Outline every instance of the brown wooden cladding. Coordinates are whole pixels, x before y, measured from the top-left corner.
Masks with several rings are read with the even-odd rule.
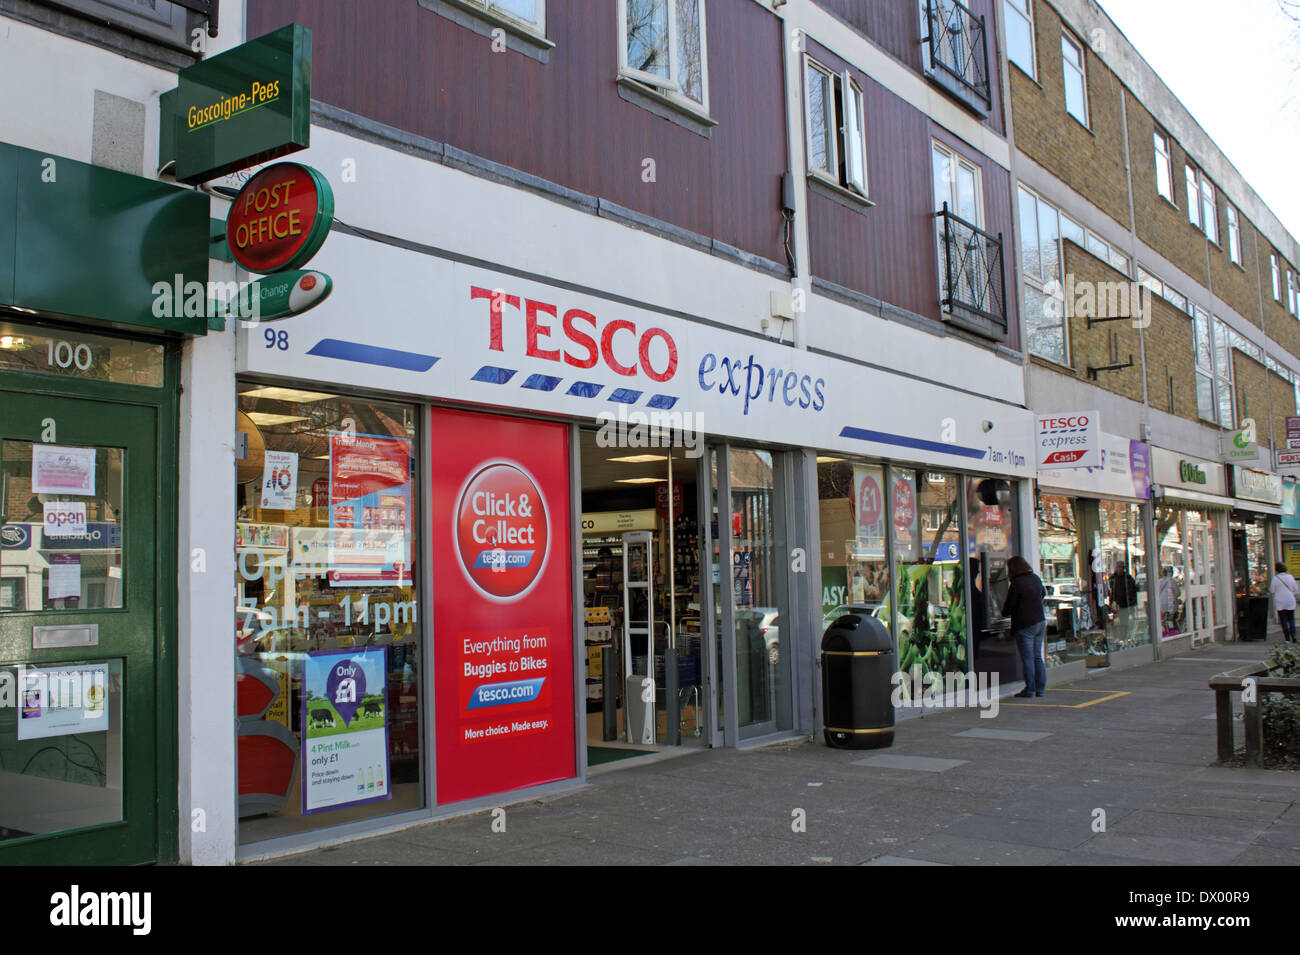
[[[416,0],[372,0],[346,4],[333,0],[247,0],[248,36],[257,36],[294,21],[312,29],[313,98],[385,124],[441,142],[784,263],[779,177],[788,167],[782,63],[783,34],[780,20],[751,0],[713,0],[706,4],[710,115],[719,122],[707,139],[618,97],[617,6],[614,2],[548,3],[546,32],[555,45],[546,65],[514,51],[493,53],[490,40],[419,6]],[[643,160],[655,160],[655,183],[642,181]]]
[[[818,5],[868,38],[895,58],[920,74],[923,70],[922,52],[921,5],[925,0],[814,0]],[[1000,135],[1004,133],[1000,61],[993,7],[995,0],[962,0],[975,17],[984,16],[990,83],[991,108],[984,122]]]
[[[809,39],[806,43],[807,53],[834,71],[849,69],[863,89],[869,196],[875,206],[859,212],[810,190],[808,205],[811,274],[926,317],[940,321],[938,243],[932,180],[931,139],[940,141],[980,166],[986,231],[1003,236],[1003,264],[1006,286],[1008,334],[1003,343],[1018,348],[1018,316],[1010,174],[879,84]]]

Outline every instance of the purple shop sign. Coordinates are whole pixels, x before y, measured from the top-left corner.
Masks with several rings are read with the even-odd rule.
[[[1129,446],[1129,466],[1133,484],[1135,496],[1145,500],[1150,498],[1151,492],[1151,480],[1150,447],[1144,442],[1130,439]]]

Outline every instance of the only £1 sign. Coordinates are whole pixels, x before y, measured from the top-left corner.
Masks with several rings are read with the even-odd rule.
[[[302,267],[317,252],[327,236],[333,221],[334,204],[331,187],[317,170],[297,163],[277,163],[260,171],[245,184],[233,202],[226,224],[227,240],[236,261],[251,272],[266,274]]]

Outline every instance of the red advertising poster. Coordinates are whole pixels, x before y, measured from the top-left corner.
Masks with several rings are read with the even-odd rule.
[[[574,711],[568,437],[566,426],[477,413],[432,410],[432,516],[437,754],[437,802],[443,804],[573,777],[576,773]]]
[[[328,572],[332,586],[360,586],[410,583],[412,573],[411,536],[411,446],[408,440],[383,436],[337,431],[330,433]]]

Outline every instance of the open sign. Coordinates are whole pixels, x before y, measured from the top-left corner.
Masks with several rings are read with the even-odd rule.
[[[86,537],[88,528],[85,502],[65,502],[55,501],[45,503],[43,513],[43,535],[48,538],[63,538]]]

